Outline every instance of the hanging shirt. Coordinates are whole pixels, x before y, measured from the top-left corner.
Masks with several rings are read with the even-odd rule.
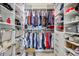
[[[25,25],[27,25],[27,23],[28,17],[26,15],[25,20]]]
[[[42,33],[42,48],[45,49],[44,38],[45,40],[44,36],[44,33]]]
[[[27,39],[26,38],[27,42],[28,48],[30,48],[30,32],[28,32]]]
[[[28,19],[28,25],[30,25],[30,24],[31,20],[30,22],[31,18],[29,14]]]
[[[33,44],[32,39],[32,33],[30,33],[30,47],[31,49]]]
[[[39,41],[40,37],[39,39],[39,34],[37,34],[37,47],[39,50],[39,43],[40,39]]]
[[[25,48],[28,48],[28,46],[27,42],[28,44],[27,39],[28,33],[26,33],[25,36],[24,40],[24,44]]]
[[[40,17],[39,12],[37,16],[38,18],[38,25],[39,27],[41,20],[40,22]]]
[[[31,16],[29,10],[27,16],[28,14],[28,25],[30,25],[31,21]]]
[[[48,36],[48,32],[46,32],[45,41],[45,46],[48,50],[49,46],[49,45],[48,38],[49,40]]]
[[[34,33],[34,48],[36,48],[36,33]]]
[[[33,10],[32,14],[32,18],[31,23],[32,21],[32,26],[34,26],[34,22],[35,16],[35,12]]]
[[[41,50],[42,46],[42,33],[39,33],[39,47]]]
[[[50,11],[50,24],[52,25],[54,22],[54,17],[52,13],[54,12]]]
[[[34,47],[34,32],[32,35],[32,44],[33,42],[32,47],[33,49]]]
[[[50,12],[48,10],[48,25],[50,25]]]
[[[38,49],[38,43],[37,32],[36,35],[36,49]]]
[[[51,33],[48,33],[48,38],[49,46],[49,50],[51,47],[51,40],[52,36]]]
[[[35,15],[34,24],[35,27],[38,26],[38,17],[36,16]]]

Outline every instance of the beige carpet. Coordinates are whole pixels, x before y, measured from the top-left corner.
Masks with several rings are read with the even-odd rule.
[[[54,56],[54,53],[50,52],[40,52],[36,53],[36,56]],[[29,54],[28,56],[33,56],[33,54]]]
[[[54,56],[54,53],[50,52],[45,52],[47,53],[43,52],[45,53],[36,53],[36,56]]]

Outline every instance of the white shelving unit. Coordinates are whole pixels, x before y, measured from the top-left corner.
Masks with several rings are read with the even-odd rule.
[[[65,21],[64,19],[65,24],[64,22],[65,26],[65,33],[64,31],[65,34],[64,35],[69,37],[72,36],[73,35],[77,35],[78,37],[79,33],[75,32],[71,31],[73,32],[66,31],[66,29],[68,25],[72,25],[73,28],[73,24],[75,24],[79,23],[78,17],[76,20],[76,15],[77,17],[79,15],[77,11],[74,9],[69,12],[67,12],[64,16]],[[78,55],[75,51],[76,48],[75,49],[74,49],[67,47],[66,46],[69,42],[70,44],[75,46],[75,48],[76,46],[79,47],[79,43],[77,43],[74,41],[72,41],[65,39],[65,46],[66,52],[67,54],[67,51],[71,53],[76,56],[78,56]],[[73,3],[68,3],[70,4],[65,3],[64,5],[66,5],[64,7],[65,11],[69,8],[71,7],[75,7],[75,4]],[[75,16],[73,16],[74,14]],[[73,17],[73,21],[72,19]],[[77,27],[77,29],[78,29],[78,28]],[[72,30],[72,29],[71,28],[71,30]],[[75,29],[74,28],[74,30],[75,30]],[[68,43],[67,44],[67,42],[68,42]],[[70,35],[70,36],[69,36],[69,35]]]
[[[25,4],[21,3],[16,3],[15,6],[15,20],[16,18],[19,22],[20,20],[21,25],[16,25],[18,24],[14,25],[20,29],[18,31],[16,28],[16,33],[14,34],[19,35],[15,37],[16,43],[17,44],[15,48],[16,52],[16,56],[18,52],[19,53],[21,53],[18,55],[23,55],[24,53],[23,54],[24,50],[24,47],[22,46],[23,42],[24,32],[23,27],[24,29],[24,17],[25,19],[24,15],[25,13],[24,12]]]
[[[1,12],[2,20],[3,20],[3,22],[0,22],[0,25],[1,27],[0,27],[0,31],[2,27],[2,30],[4,30],[5,32],[4,33],[8,31],[5,31],[5,29],[8,29],[12,31],[12,33],[11,36],[14,34],[14,31],[13,31],[15,29],[15,25],[13,20],[14,20],[14,15],[16,14],[14,13],[14,4],[12,3],[10,5],[11,5],[11,7],[13,7],[13,11],[11,11],[6,8],[4,6],[0,5],[0,12]],[[13,37],[12,36],[10,41],[7,41],[7,40],[6,41],[3,41],[3,39],[2,39],[2,45],[4,46],[2,48],[0,53],[2,53],[3,55],[15,55],[13,54],[13,49],[11,49],[14,46],[15,43],[13,42],[14,41],[14,38],[13,37],[15,37],[14,35]],[[6,20],[7,18],[10,18],[11,22],[10,24],[6,22]],[[9,50],[9,53],[8,53]],[[9,33],[7,35],[9,34]],[[1,39],[0,40],[1,41]],[[5,43],[7,43],[5,44]],[[9,31],[8,32],[9,32]],[[3,34],[4,35],[4,34]],[[7,44],[7,45],[6,44]]]
[[[56,13],[55,19],[55,23],[54,21],[55,25],[54,23],[55,29],[53,30],[55,30],[54,34],[55,32],[54,37],[54,52],[56,56],[61,56],[65,55],[65,50],[64,45],[65,41],[64,36],[64,29],[61,31],[57,30],[57,24],[59,24],[63,23],[64,24],[64,18],[62,22],[62,19],[60,22],[60,17],[61,17],[63,16],[59,16],[63,13],[64,13],[64,9],[63,7],[61,11],[60,8],[62,4],[63,3],[58,3],[56,7],[55,8],[55,15]],[[64,25],[62,26],[64,27]]]
[[[4,7],[4,6],[0,5],[0,12],[1,14],[0,14],[2,18],[2,19],[4,21],[0,22],[0,30],[4,30],[6,32],[5,29],[10,30],[12,31],[12,34],[11,34],[11,40],[10,41],[5,41],[1,43],[4,45],[3,43],[8,44],[4,46],[0,49],[0,54],[2,54],[2,55],[6,56],[6,55],[9,56],[10,55],[10,56],[15,56],[16,55],[16,45],[17,43],[16,42],[15,34],[16,32],[15,32],[15,27],[17,26],[18,27],[24,28],[24,8],[25,8],[25,5],[23,4],[23,6],[22,5],[21,3],[14,4],[14,3],[8,3],[14,9],[11,11],[7,9],[6,7]],[[22,22],[22,27],[20,26],[15,24],[15,18],[21,19],[20,17],[22,17],[22,21],[21,21]],[[22,28],[22,36],[18,38],[18,41],[19,41],[19,39],[23,39],[24,36],[24,32]],[[6,22],[6,20],[7,18],[10,18],[11,22],[10,24]],[[18,15],[15,13],[15,10],[16,10],[20,12],[20,15]],[[20,51],[23,52],[23,50],[25,48],[21,47],[22,50]],[[22,7],[24,7],[22,8]],[[1,41],[1,39],[0,40]],[[17,9],[16,9],[17,8]],[[8,35],[8,34],[7,34]],[[6,43],[5,42],[6,42]],[[22,43],[22,42],[21,42]]]

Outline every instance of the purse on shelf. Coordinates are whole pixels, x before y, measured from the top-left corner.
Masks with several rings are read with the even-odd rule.
[[[13,9],[10,4],[6,3],[2,3],[0,4],[9,10],[12,11]]]

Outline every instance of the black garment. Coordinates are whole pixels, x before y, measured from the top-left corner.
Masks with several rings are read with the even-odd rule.
[[[76,11],[79,11],[79,3],[77,3],[77,6],[75,8]]]
[[[45,49],[45,43],[44,45],[45,38],[44,37],[44,33],[42,33],[42,48]]]
[[[28,48],[30,48],[30,32],[28,32],[28,35],[26,39],[28,43]]]
[[[34,34],[33,32],[32,39],[32,44],[33,42],[32,48],[34,48]]]
[[[64,5],[62,2],[60,9],[61,11],[63,9]]]
[[[38,49],[38,45],[37,36],[37,32],[36,34],[36,49]]]

